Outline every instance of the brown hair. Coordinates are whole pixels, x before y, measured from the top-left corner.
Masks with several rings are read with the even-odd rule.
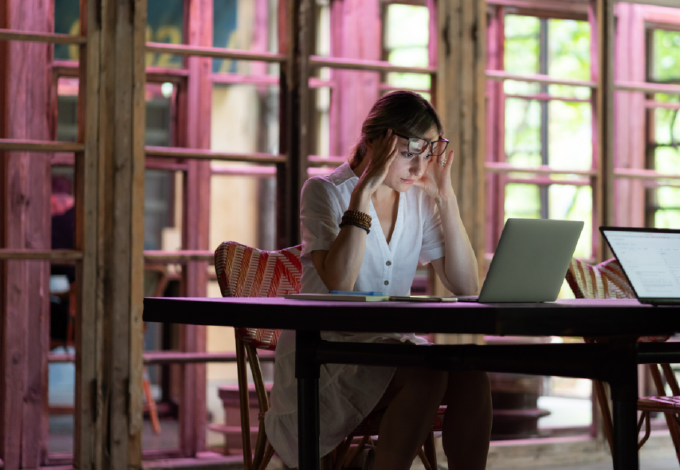
[[[366,142],[370,142],[385,133],[388,129],[392,129],[395,133],[410,137],[422,137],[433,125],[437,127],[439,135],[443,134],[443,128],[440,120],[433,106],[419,94],[408,91],[396,91],[385,95],[375,102],[363,124],[360,138],[349,159],[350,167],[355,168],[360,164],[367,152]]]

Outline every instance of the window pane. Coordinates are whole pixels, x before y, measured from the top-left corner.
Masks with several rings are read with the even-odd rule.
[[[655,30],[653,37],[653,48],[654,52],[653,61],[653,75],[652,80],[659,81],[680,80],[680,32],[674,31]]]
[[[236,0],[213,0],[213,47],[262,52],[278,52],[277,21],[278,0],[269,0],[266,10],[259,10],[258,2],[251,1],[247,2]],[[260,62],[212,59],[212,69],[214,73],[237,73],[245,75],[265,75],[270,74],[279,75],[279,65]]]
[[[556,101],[551,101],[548,108],[549,112],[549,165],[555,168],[589,170],[592,166],[592,144],[591,105],[587,103]]]
[[[539,102],[509,97],[506,101],[505,118],[505,148],[507,161],[517,166],[536,166],[541,165],[541,110]]]
[[[588,259],[592,257],[592,211],[593,204],[592,195],[592,188],[588,186],[563,185],[555,184],[549,186],[549,218],[554,219],[584,221],[584,227],[575,250],[574,257],[584,259]]]
[[[148,0],[147,13],[147,24],[146,41],[153,42],[175,44],[182,44],[184,36],[184,2],[181,0]],[[167,68],[183,68],[183,60],[182,56],[169,54],[148,53],[146,57],[146,65]]]
[[[539,41],[540,29],[540,22],[538,18],[532,17],[513,15],[505,15],[505,50],[504,52],[505,70],[512,73],[525,74],[535,74],[539,73],[539,53],[540,45]]]
[[[549,48],[548,69],[550,76],[569,79],[590,80],[590,27],[588,22],[571,20],[553,19],[548,21],[548,44]]]
[[[427,7],[407,5],[392,4],[387,7],[386,22],[383,47],[387,52],[387,60],[394,65],[424,67],[429,65],[428,45],[429,37],[429,12]],[[393,86],[406,89],[426,90],[431,87],[431,76],[424,74],[398,73],[387,73],[387,83]],[[408,34],[403,33],[408,30]]]
[[[55,32],[61,34],[80,35],[79,8],[79,0],[55,0]],[[54,56],[55,60],[78,60],[79,56],[79,45],[55,44],[54,49]]]
[[[539,186],[531,184],[524,184],[512,183],[505,186],[505,221],[509,218],[541,218],[540,210],[541,208]]]

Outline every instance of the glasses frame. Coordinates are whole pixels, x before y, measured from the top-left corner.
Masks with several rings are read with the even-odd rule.
[[[431,151],[430,155],[435,157],[443,155],[445,152],[449,142],[451,142],[447,139],[441,138],[437,140],[433,141],[428,141],[422,138],[412,137],[408,137],[394,132],[394,135],[408,140],[408,146],[409,152],[418,155],[423,154],[429,145]],[[418,153],[411,151],[411,143],[417,141],[425,141],[426,143],[422,150]],[[438,154],[435,154],[433,150],[434,148],[434,144],[439,142],[443,142],[444,144],[442,151]]]

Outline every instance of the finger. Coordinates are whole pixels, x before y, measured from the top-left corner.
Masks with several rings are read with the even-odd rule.
[[[451,149],[448,153],[447,163],[446,166],[447,168],[451,168],[454,158],[454,151],[452,150]]]

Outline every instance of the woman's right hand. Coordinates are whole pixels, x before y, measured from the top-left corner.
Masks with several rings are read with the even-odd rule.
[[[357,189],[361,188],[371,196],[384,181],[390,166],[397,154],[397,137],[390,128],[385,134],[374,140],[371,147],[372,152],[367,166],[357,184]]]

